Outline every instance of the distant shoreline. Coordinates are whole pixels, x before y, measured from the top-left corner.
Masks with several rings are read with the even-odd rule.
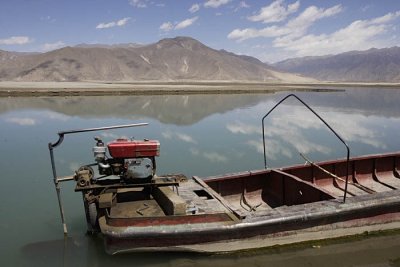
[[[269,93],[288,90],[311,91],[330,91],[343,90],[347,88],[362,87],[382,87],[387,88],[400,89],[400,83],[347,83],[329,82],[307,83],[278,83],[256,82],[210,81],[140,81],[136,82],[0,82],[0,97],[37,96],[74,96],[107,95],[149,95],[172,94],[240,94]]]

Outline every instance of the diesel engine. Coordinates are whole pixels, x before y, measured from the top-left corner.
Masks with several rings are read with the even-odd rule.
[[[117,139],[105,145],[103,141],[99,137],[95,137],[96,144],[93,148],[94,157],[96,162],[97,162],[99,174],[106,176],[113,175],[120,176],[126,183],[137,183],[146,182],[152,179],[155,174],[156,168],[156,164],[155,157],[160,155],[160,145],[159,141],[146,139],[142,140],[121,139]],[[107,157],[107,149],[109,153],[111,157]]]

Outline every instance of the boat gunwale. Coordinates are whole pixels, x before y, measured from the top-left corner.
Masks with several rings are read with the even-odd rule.
[[[299,169],[307,167],[311,167],[312,165],[297,164],[295,165],[286,166],[275,168],[260,169],[245,171],[237,172],[218,175],[213,176],[201,177],[202,180],[207,183],[209,182],[213,182],[240,178],[248,176],[248,177],[256,175],[265,174],[274,170],[284,171]],[[374,159],[378,159],[390,157],[400,157],[400,151],[396,151],[394,152],[384,153],[370,154],[361,156],[351,157],[349,163],[363,160]],[[314,162],[314,164],[319,165],[325,165],[342,163],[346,162],[346,158],[339,158],[339,159],[323,161],[318,162]]]

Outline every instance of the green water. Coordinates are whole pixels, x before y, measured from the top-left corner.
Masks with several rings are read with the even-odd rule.
[[[212,266],[400,266],[400,237],[396,235],[373,237],[362,240],[328,245],[271,251],[258,251],[251,253],[207,256],[194,254],[154,253],[109,256],[104,253],[101,239],[85,236],[86,225],[80,194],[73,192],[73,184],[63,183],[62,192],[69,233],[68,239],[64,240],[52,177],[47,143],[57,141],[57,131],[131,123],[148,122],[150,126],[68,136],[60,147],[55,149],[56,163],[60,175],[69,175],[80,166],[93,161],[92,148],[95,143],[93,137],[100,134],[106,142],[122,136],[128,137],[158,139],[161,143],[161,154],[157,161],[157,173],[179,173],[203,176],[263,168],[261,128],[261,118],[274,104],[290,92],[284,92],[277,94],[243,95],[138,96],[11,98],[0,98],[0,165],[2,185],[0,189],[0,234],[2,242],[0,253],[0,266]],[[352,156],[400,150],[400,92],[396,89],[364,88],[360,89],[349,89],[343,92],[318,92],[296,93],[319,113],[350,144]],[[276,167],[303,162],[300,151],[315,161],[345,157],[345,149],[308,110],[292,99],[271,114],[266,123],[267,164]]]

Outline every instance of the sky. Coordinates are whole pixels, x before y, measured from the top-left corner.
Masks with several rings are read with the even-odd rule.
[[[400,44],[400,0],[278,0],[272,1],[230,0],[96,0],[0,0],[0,50],[30,52],[46,52],[66,46],[73,46],[79,44],[115,44],[126,43],[149,44],[154,43],[164,38],[172,38],[178,36],[186,36],[194,38],[214,49],[223,49],[238,54],[253,56],[265,62],[271,63],[294,57],[315,56],[341,53],[354,50],[363,50],[396,46]]]

